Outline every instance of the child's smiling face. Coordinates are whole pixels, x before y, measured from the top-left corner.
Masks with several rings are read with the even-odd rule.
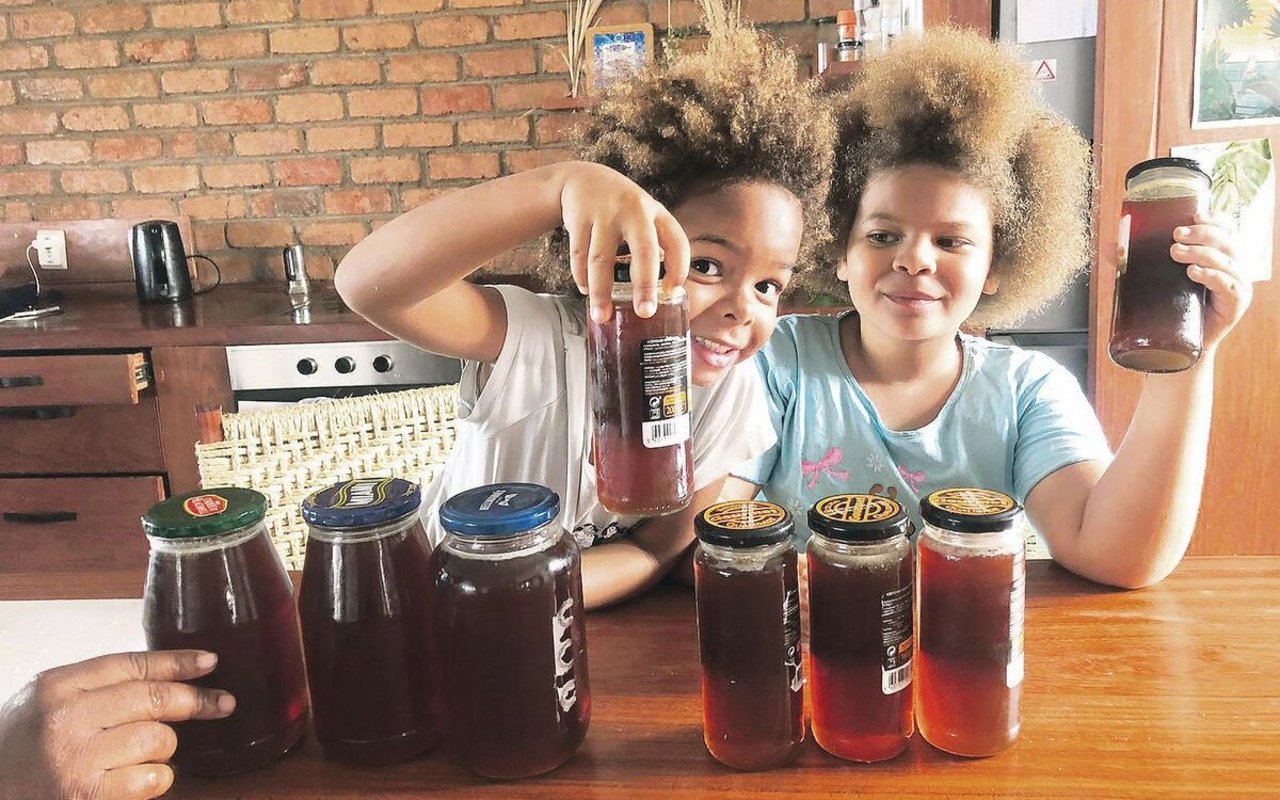
[[[999,281],[990,274],[993,240],[992,212],[986,194],[954,172],[937,166],[914,164],[879,173],[868,182],[848,238],[845,257],[836,275],[847,283],[853,303],[864,322],[892,339],[919,341],[955,336],[963,322],[971,315],[983,294],[994,294]]]
[[[803,220],[800,202],[789,191],[767,182],[734,183],[695,194],[671,210],[687,235],[691,248],[691,267],[686,285],[690,316],[693,383],[703,387],[713,384],[732,366],[752,356],[767,341],[775,325],[780,293],[789,283],[801,244]]]

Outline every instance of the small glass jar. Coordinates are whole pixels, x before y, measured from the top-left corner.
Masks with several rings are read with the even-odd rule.
[[[591,715],[580,557],[576,542],[557,523],[560,507],[559,495],[545,487],[524,482],[483,486],[454,495],[441,506],[438,517],[446,534],[432,557],[434,639],[439,642],[439,671],[451,747],[462,762],[481,776],[509,779],[538,775],[560,766],[574,754],[586,735]]]
[[[151,547],[144,597],[143,626],[151,650],[201,649],[218,655],[215,671],[190,683],[231,693],[236,699],[236,710],[224,719],[175,722],[178,745],[172,761],[184,774],[221,775],[253,769],[272,761],[293,746],[302,734],[308,714],[308,696],[292,584],[265,528],[266,497],[255,491],[238,488],[214,488],[185,494],[154,505],[141,519]]]
[[[1203,347],[1203,320],[1206,289],[1187,276],[1187,265],[1174,261],[1170,251],[1175,227],[1193,225],[1195,213],[1207,209],[1211,179],[1192,158],[1157,158],[1140,163],[1128,170],[1120,227],[1112,330],[1108,352],[1115,363],[1127,369],[1155,373],[1182,371],[1198,363]]]
[[[1023,630],[1025,607],[1025,542],[1020,529],[1022,509],[1012,498],[998,491],[972,488],[953,488],[932,492],[920,502],[925,529],[918,538],[918,645],[916,669],[917,694],[916,719],[922,736],[934,747],[960,756],[981,757],[1001,752],[1014,744],[1020,729],[1020,703],[1023,674]]]
[[[432,678],[434,666],[430,641],[430,547],[417,513],[421,499],[418,485],[398,478],[348,480],[312,494],[302,502],[302,515],[310,527],[299,597],[300,617],[312,698],[315,735],[327,757],[358,764],[387,764],[424,753],[440,739],[440,718]]]
[[[587,322],[593,417],[593,446],[597,493],[601,504],[615,514],[649,516],[672,513],[687,506],[692,496],[690,333],[685,289],[660,289],[655,315],[646,319],[637,316],[633,307],[634,292],[630,280],[630,255],[620,255],[616,263],[612,296],[613,312],[606,323]]]
[[[913,629],[913,552],[909,537],[911,521],[896,500],[869,494],[841,494],[822,499],[809,510],[808,521],[812,534],[807,546],[813,724],[814,738],[827,753],[849,760],[874,763],[901,754],[913,732],[912,679]]]
[[[695,587],[702,674],[704,741],[712,756],[725,765],[744,770],[762,770],[782,765],[794,759],[804,738],[803,693],[797,555],[791,540],[794,525],[788,512],[780,506],[762,501],[733,501],[714,504],[696,516],[695,527],[699,543],[695,558]]]

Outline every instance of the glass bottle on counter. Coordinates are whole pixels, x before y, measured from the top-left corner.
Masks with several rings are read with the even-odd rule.
[[[430,633],[430,547],[417,513],[421,501],[419,485],[397,478],[348,480],[312,494],[302,502],[302,516],[310,527],[299,597],[301,624],[312,698],[314,732],[327,757],[359,764],[384,764],[411,758],[431,748],[440,737],[440,716],[432,674],[433,666]]]
[[[638,317],[633,307],[633,288],[630,282],[630,255],[620,255],[615,267],[612,314],[606,323],[587,322],[593,418],[593,446],[597,492],[601,505],[616,514],[650,516],[672,513],[687,506],[692,496],[689,318],[684,288],[660,289],[656,313],[648,319]]]
[[[813,728],[814,738],[825,751],[841,758],[868,763],[892,758],[903,751],[913,731],[912,680],[914,570],[909,518],[897,501],[876,495],[846,494],[824,498],[809,510],[808,521],[812,535],[807,545]]]
[[[1115,363],[1130,370],[1159,373],[1181,371],[1196,364],[1203,348],[1203,319],[1206,288],[1187,276],[1187,266],[1172,259],[1173,229],[1194,224],[1194,215],[1207,207],[1211,179],[1192,158],[1158,158],[1139,163],[1128,171],[1122,207],[1112,329],[1108,352]]]
[[[978,757],[993,755],[1013,745],[1020,731],[1020,704],[1024,665],[1023,651],[1025,543],[1021,529],[1022,509],[1012,498],[998,491],[972,488],[954,488],[932,492],[920,502],[925,528],[918,539],[918,631],[916,720],[923,737],[934,747],[956,755]]]
[[[236,710],[227,718],[173,723],[179,741],[172,761],[184,774],[221,775],[248,770],[268,763],[292,747],[302,735],[308,712],[308,695],[292,585],[265,527],[266,497],[255,491],[238,488],[215,488],[179,495],[154,506],[141,518],[151,549],[144,594],[143,627],[150,650],[203,649],[219,656],[215,671],[190,683],[229,692],[236,698]]]
[[[549,488],[524,482],[483,486],[453,496],[440,507],[439,516],[446,535],[432,555],[434,640],[440,642],[439,671],[451,747],[462,762],[481,776],[509,779],[538,775],[560,766],[574,754],[586,735],[591,714],[579,547],[558,524],[560,498]]]
[[[790,540],[794,525],[788,512],[778,505],[760,501],[733,501],[714,504],[698,515],[694,524],[699,542],[695,558],[695,588],[702,672],[704,740],[710,754],[722,763],[741,770],[760,770],[782,765],[796,757],[804,737],[799,591],[796,552]]]

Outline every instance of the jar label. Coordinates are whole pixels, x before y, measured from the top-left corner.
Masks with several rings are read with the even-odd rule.
[[[688,335],[646,338],[640,344],[640,349],[644,418],[641,424],[643,445],[647,448],[658,448],[681,444],[690,438],[689,392],[690,378],[690,351]]]
[[[731,530],[762,530],[783,522],[787,512],[779,505],[765,501],[748,500],[750,501],[727,501],[716,504],[706,509],[702,515],[707,522],[719,528]]]
[[[783,607],[784,642],[790,691],[799,691],[803,686],[804,681],[803,677],[800,638],[801,627],[799,593],[797,589],[785,589]]]
[[[228,502],[224,497],[214,494],[204,494],[191,497],[184,501],[183,509],[189,516],[200,518],[218,515],[226,511],[228,507]]]
[[[575,675],[575,643],[573,638],[574,608],[573,598],[569,596],[560,604],[552,621],[552,633],[555,645],[556,658],[554,679],[559,706],[562,712],[567,713],[571,711],[578,699]]]
[[[373,479],[355,479],[342,484],[329,505],[334,509],[352,509],[368,507],[378,505],[386,501],[388,494],[388,486],[396,479],[390,478],[377,478]]]
[[[880,607],[882,642],[882,694],[891,695],[910,686],[912,679],[913,632],[913,586],[909,584],[881,594]]]
[[[841,521],[872,523],[890,519],[901,512],[901,506],[893,499],[877,495],[863,494],[840,494],[824,498],[815,506],[817,513],[829,519]]]
[[[1010,622],[1009,626],[1010,640],[1009,657],[1006,672],[1006,686],[1012,688],[1020,684],[1024,675],[1024,629],[1025,607],[1025,554],[1019,553],[1013,558],[1013,572],[1010,590]]]

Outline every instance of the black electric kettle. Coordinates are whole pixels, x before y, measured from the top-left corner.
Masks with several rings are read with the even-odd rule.
[[[131,254],[134,270],[137,295],[142,303],[162,302],[178,302],[193,297],[193,288],[187,265],[187,259],[177,222],[164,220],[153,220],[133,225],[131,232]]]

